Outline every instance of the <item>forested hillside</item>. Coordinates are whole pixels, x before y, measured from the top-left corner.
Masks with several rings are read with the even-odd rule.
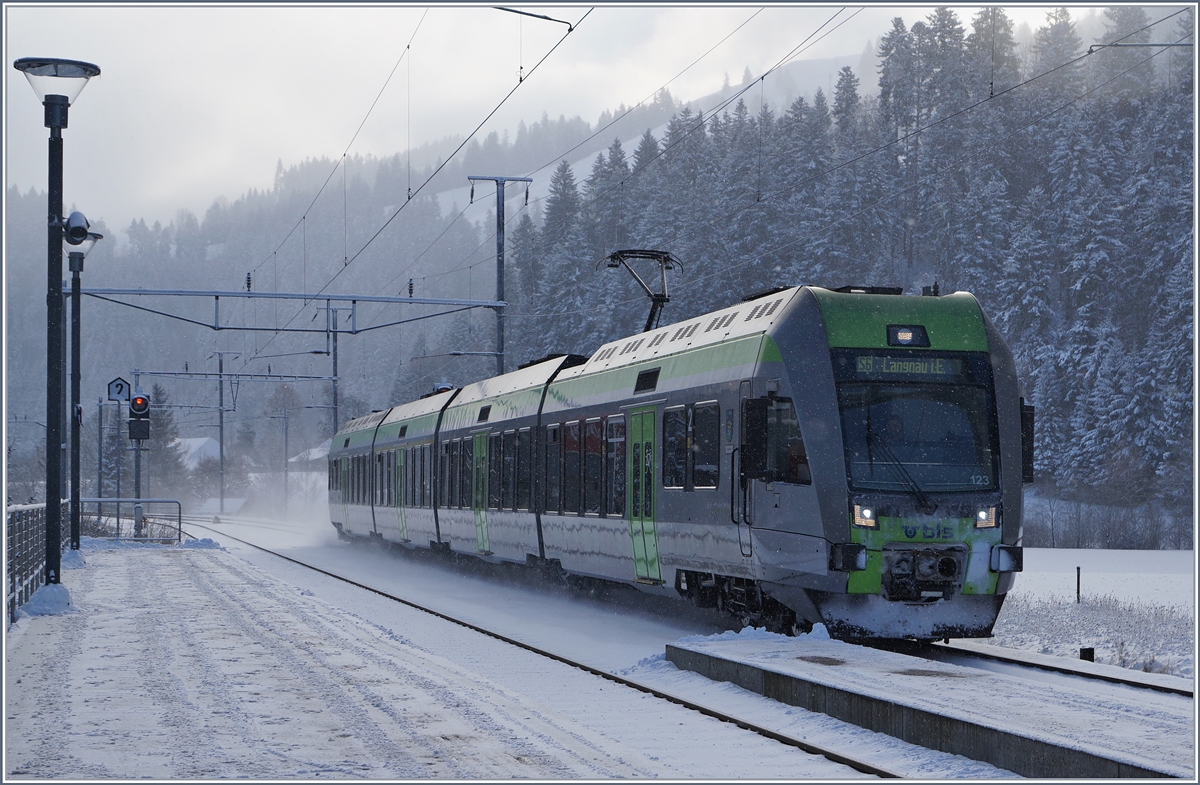
[[[1136,521],[1154,520],[1175,534],[1144,536],[1146,546],[1189,544],[1192,491],[1194,106],[1190,49],[1109,48],[1088,56],[1066,9],[1051,14],[1030,51],[1019,51],[1003,10],[984,9],[968,22],[943,9],[877,33],[879,95],[859,91],[860,75],[844,67],[831,96],[818,91],[787,106],[760,105],[755,91],[705,114],[685,110],[667,93],[629,119],[589,144],[605,149],[575,172],[579,144],[596,130],[580,118],[539,121],[468,147],[442,174],[444,187],[462,188],[467,174],[524,175],[559,156],[560,164],[532,175],[549,183],[549,195],[526,204],[513,186],[507,214],[508,368],[551,352],[592,352],[600,343],[640,330],[650,304],[624,271],[606,269],[601,260],[619,247],[670,250],[684,267],[671,273],[664,323],[685,319],[771,286],[870,284],[972,291],[1014,349],[1026,396],[1036,406],[1039,497],[1126,510],[1100,532],[1088,531],[1077,506],[1075,528],[1029,530],[1032,544],[1106,545]],[[494,293],[494,215],[463,220],[466,204],[438,206],[431,187],[409,202],[407,193],[433,170],[411,171],[399,155],[390,159],[313,160],[278,170],[273,189],[215,203],[201,220],[183,212],[167,227],[134,222],[120,252],[101,244],[87,262],[86,285],[235,289],[251,271],[255,290],[316,291],[403,295],[411,278],[417,296],[491,298]],[[492,373],[492,358],[431,356],[493,349],[494,316],[475,310],[341,338],[342,419],[426,392],[440,378],[459,385]],[[269,333],[233,335],[89,300],[85,306],[107,329],[85,342],[85,404],[111,378],[133,367],[214,367],[213,349],[242,351],[247,370],[328,373],[324,339],[272,339]],[[37,368],[45,337],[38,317],[44,274],[15,260],[44,256],[44,195],[9,191],[9,411],[34,417],[45,392],[38,373],[13,374],[14,368]],[[236,428],[247,465],[268,465],[281,448],[271,389],[243,386]],[[1190,12],[1150,28],[1143,9],[1119,6],[1106,12],[1106,42],[1192,41]],[[261,326],[324,319],[311,308],[239,304],[243,323]],[[361,307],[358,327],[436,312],[427,306]],[[329,436],[324,412],[313,412],[292,431],[293,453]],[[297,402],[318,404],[329,396],[324,384],[297,385]],[[197,320],[212,319],[210,301],[171,306]],[[173,400],[197,400],[199,386],[170,382]],[[181,436],[216,434],[186,432],[190,418],[175,417]]]

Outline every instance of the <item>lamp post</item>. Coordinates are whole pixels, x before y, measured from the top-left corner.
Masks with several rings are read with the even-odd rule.
[[[81,275],[84,265],[84,259],[98,240],[103,239],[103,235],[89,231],[84,241],[68,252],[69,267],[72,277],[71,363],[71,410],[72,414],[71,459],[71,493],[70,548],[75,551],[80,548],[80,435],[83,413],[80,400],[81,372]]]
[[[44,123],[50,130],[48,153],[48,191],[47,398],[46,503],[46,584],[60,583],[61,555],[61,465],[63,436],[61,403],[62,399],[62,242],[64,235],[63,206],[63,154],[62,129],[67,127],[69,107],[89,80],[100,73],[99,67],[85,62],[52,58],[22,58],[14,61],[14,67],[25,75],[45,108]],[[81,236],[68,234],[68,241],[75,245],[86,239],[86,225]]]

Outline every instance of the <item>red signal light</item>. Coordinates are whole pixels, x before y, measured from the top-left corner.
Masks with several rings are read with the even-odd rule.
[[[129,407],[130,415],[134,417],[146,417],[149,413],[150,403],[148,398],[143,395],[139,395],[133,397],[130,401]]]

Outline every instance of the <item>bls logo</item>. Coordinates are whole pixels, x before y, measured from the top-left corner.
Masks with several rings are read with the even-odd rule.
[[[952,526],[941,524],[933,525],[925,524],[920,526],[912,525],[904,525],[903,528],[906,539],[914,539],[919,535],[924,539],[928,540],[933,539],[953,539],[955,531]]]

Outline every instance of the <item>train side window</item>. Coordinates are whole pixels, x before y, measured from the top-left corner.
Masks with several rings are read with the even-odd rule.
[[[490,509],[500,509],[502,485],[502,463],[501,434],[491,434],[488,439],[488,495],[487,504]]]
[[[516,431],[508,431],[503,436],[502,483],[501,508],[511,510],[515,508],[516,460]]]
[[[693,487],[698,488],[716,488],[719,483],[720,449],[720,408],[717,402],[697,403],[693,409],[693,437],[691,447],[691,455],[693,466]]]
[[[383,499],[384,506],[393,506],[394,501],[394,468],[395,450],[389,450],[384,455],[384,464],[381,479],[384,488]]]
[[[545,512],[557,514],[561,511],[561,443],[560,424],[546,426],[545,441],[545,486],[546,490],[545,507]]]
[[[585,513],[599,514],[602,506],[603,456],[604,429],[600,418],[585,421],[584,428],[584,462],[583,466],[584,482],[584,502],[583,509]]]
[[[474,479],[473,464],[474,442],[473,438],[469,437],[462,440],[460,460],[460,489],[459,506],[464,509],[473,507]]]
[[[416,507],[425,507],[425,490],[428,483],[428,471],[425,460],[428,450],[423,446],[416,449],[419,455],[417,462],[421,473],[418,483],[420,491],[420,498],[416,500]]]
[[[635,440],[632,445],[632,455],[631,466],[632,472],[631,481],[632,485],[631,490],[631,517],[635,519],[641,517],[641,478],[642,474],[640,469],[641,447],[641,443]]]
[[[458,503],[458,476],[459,462],[458,451],[461,444],[457,439],[447,443],[446,478],[443,505],[447,507],[456,507]]]
[[[426,468],[426,478],[423,486],[424,502],[424,507],[432,507],[433,503],[433,483],[435,467],[434,463],[435,451],[434,444],[426,444],[423,448],[423,462]]]
[[[530,501],[531,497],[531,431],[528,427],[517,432],[516,445],[517,449],[516,458],[516,508],[523,510],[531,509]]]
[[[447,503],[449,491],[449,465],[450,445],[449,441],[445,441],[441,444],[438,467],[439,467],[437,485],[438,491],[436,495],[437,506],[446,507]]]
[[[376,458],[376,471],[374,472],[375,490],[374,495],[376,506],[383,506],[386,502],[386,477],[387,453],[379,453]]]
[[[687,446],[687,410],[683,405],[665,409],[663,416],[663,434],[662,479],[664,488],[684,488],[686,483],[686,469],[688,453]]]
[[[606,513],[611,516],[620,517],[624,515],[626,488],[626,454],[625,423],[622,416],[614,416],[607,419],[607,446],[605,457],[607,462],[606,493],[607,498]]]
[[[396,476],[396,496],[395,503],[396,507],[404,507],[404,479],[406,479],[406,475],[404,475],[404,468],[407,464],[404,460],[404,450],[396,450],[396,466],[393,468]]]
[[[563,512],[568,513],[580,513],[581,440],[581,427],[578,421],[566,423],[563,430]]]

